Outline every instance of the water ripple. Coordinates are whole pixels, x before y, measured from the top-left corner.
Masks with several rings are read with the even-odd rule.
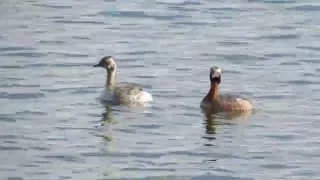
[[[136,51],[132,52],[126,52],[122,54],[129,55],[144,55],[155,54],[158,52],[156,51]]]
[[[20,177],[8,177],[8,179],[6,180],[24,180],[24,178]]]
[[[0,48],[0,52],[5,51],[22,51],[27,50],[25,51],[31,50],[29,51],[34,50],[36,49],[29,47],[24,47],[14,46],[12,47],[2,47]]]
[[[94,21],[86,20],[87,21],[81,20],[54,20],[55,23],[68,24],[105,24],[105,22]]]
[[[281,62],[280,65],[287,66],[299,66],[302,64],[296,61],[291,61],[293,62]]]
[[[288,57],[296,57],[296,55],[292,53],[274,53],[270,54],[264,54],[264,56],[272,58]]]
[[[176,171],[175,169],[165,168],[124,168],[121,170],[126,171],[136,171],[140,172],[147,171],[170,171],[174,172]]]
[[[31,4],[34,6],[44,7],[48,8],[59,9],[72,9],[72,6],[60,5],[55,5],[41,4]]]
[[[68,52],[70,53],[58,52],[48,52],[48,54],[52,54],[61,56],[66,57],[88,57],[89,55],[88,54],[80,53],[76,53]]]
[[[261,40],[265,39],[272,40],[286,40],[297,39],[301,36],[297,34],[280,34],[278,35],[268,35],[260,36],[254,39]]]
[[[290,0],[210,1],[180,0],[176,1],[164,0],[148,2],[104,0],[100,1],[64,1],[54,2],[29,0],[25,3],[6,2],[3,11],[0,38],[0,103],[1,107],[0,120],[1,179],[78,179],[84,177],[95,179],[198,179],[312,179],[319,177],[317,149],[320,125],[317,120],[319,114],[320,84],[319,78],[320,35],[317,31],[319,19],[317,15],[318,3]],[[105,70],[92,68],[98,59],[106,54],[114,56],[117,62],[118,78],[146,87],[155,99],[148,107],[138,108],[113,105],[97,100],[104,85],[101,79],[105,78]],[[224,70],[220,90],[241,94],[252,100],[259,110],[253,115],[234,118],[228,113],[208,114],[201,111],[199,106],[209,87],[209,66],[218,65]]]
[[[0,99],[11,99],[15,100],[20,99],[36,99],[40,98],[45,97],[45,94],[41,93],[12,93],[4,92],[0,92]]]
[[[39,44],[49,44],[60,45],[67,44],[67,42],[62,40],[39,40],[39,42],[38,40]]]
[[[319,51],[320,49],[320,47],[308,46],[297,46],[297,48],[301,49],[305,49],[310,50]]]
[[[11,56],[24,57],[34,57],[32,58],[39,57],[44,57],[48,55],[46,53],[34,52],[9,52],[7,53],[0,53],[0,56],[6,56],[13,57]]]
[[[25,148],[12,146],[2,146],[1,144],[0,149],[2,151],[18,151],[23,150],[21,151],[27,150]]]
[[[16,112],[16,115],[46,115],[49,114],[45,112],[33,111],[22,111],[20,112]]]
[[[302,11],[308,11],[306,12],[313,11],[318,11],[320,10],[320,6],[312,5],[298,5],[293,7],[287,8],[287,10]]]
[[[306,59],[308,60],[305,59],[303,60],[298,60],[298,62],[301,62],[311,64],[319,64],[320,62],[318,59]]]
[[[267,3],[274,4],[287,4],[296,3],[296,1],[294,0],[249,0],[249,2],[261,2],[265,3],[269,4]]]
[[[235,12],[244,12],[248,10],[244,9],[229,7],[215,7],[213,8],[207,8],[206,10],[210,12],[217,12],[221,11],[234,13]]]
[[[232,61],[237,60],[267,60],[267,58],[265,57],[253,55],[247,54],[217,54],[216,56],[224,58],[224,59]]]
[[[160,15],[151,15],[147,14],[143,11],[105,11],[98,14],[100,14],[106,16],[120,17],[137,18],[150,18],[156,20],[175,20],[183,18],[188,16],[182,15]]]
[[[57,160],[69,162],[75,162],[84,163],[84,159],[83,161],[82,159],[75,156],[67,155],[51,155],[49,156],[45,156],[42,158],[48,159]]]

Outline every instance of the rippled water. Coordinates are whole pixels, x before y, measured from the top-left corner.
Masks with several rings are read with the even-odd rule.
[[[48,180],[75,179],[143,178],[162,177],[166,179],[191,177],[197,179],[320,179],[319,166],[320,125],[319,121],[320,103],[320,52],[320,3],[316,1],[274,0],[241,0],[207,1],[203,0],[121,1],[104,0],[55,2],[47,0],[9,1],[0,1],[0,106],[0,179],[44,179]],[[116,58],[118,66],[118,80],[139,83],[154,96],[155,100],[149,107],[139,109],[102,104],[97,99],[104,86],[105,70],[91,67],[104,55],[111,55]],[[210,116],[201,112],[199,104],[209,89],[208,75],[209,69],[213,64],[223,68],[223,80],[221,91],[234,93],[250,98],[261,111],[252,116],[233,119],[223,116]]]

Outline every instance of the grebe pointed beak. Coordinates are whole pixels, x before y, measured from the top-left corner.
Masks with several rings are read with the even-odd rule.
[[[94,67],[102,67],[104,66],[99,63],[93,66]]]

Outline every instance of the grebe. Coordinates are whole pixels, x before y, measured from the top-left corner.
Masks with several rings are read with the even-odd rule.
[[[151,94],[145,91],[140,87],[136,84],[126,83],[116,83],[116,64],[114,58],[111,56],[106,56],[102,58],[98,64],[94,65],[94,67],[101,67],[106,69],[107,73],[106,88],[101,97],[102,100],[110,101],[118,103],[145,103],[153,101],[153,98]]]
[[[220,95],[219,90],[219,85],[221,81],[221,70],[219,67],[215,66],[211,68],[210,69],[210,74],[209,79],[210,77],[211,86],[209,91],[205,97],[203,99],[201,103],[201,107],[204,108],[208,108],[214,111],[214,112],[231,111],[250,111],[254,109],[254,107],[252,103],[247,99],[239,96],[227,94],[223,95]]]

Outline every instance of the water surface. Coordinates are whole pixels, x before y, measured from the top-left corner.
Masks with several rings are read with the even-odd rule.
[[[0,175],[1,179],[44,179],[48,180],[79,179],[148,178],[161,177],[168,179],[183,179],[188,177],[198,179],[319,179],[319,145],[320,65],[319,1],[270,0],[184,1],[115,1],[105,0],[56,2],[45,0],[16,1],[1,1],[0,62]],[[140,83],[145,89],[153,94],[155,100],[150,107],[136,109],[99,103],[98,97],[104,86],[105,70],[91,67],[106,55],[113,55],[117,61],[118,69],[117,80],[122,81]],[[199,104],[209,89],[208,74],[212,65],[219,65],[223,70],[221,91],[238,94],[250,98],[261,111],[253,116],[230,120],[224,116],[211,116],[201,112]]]

